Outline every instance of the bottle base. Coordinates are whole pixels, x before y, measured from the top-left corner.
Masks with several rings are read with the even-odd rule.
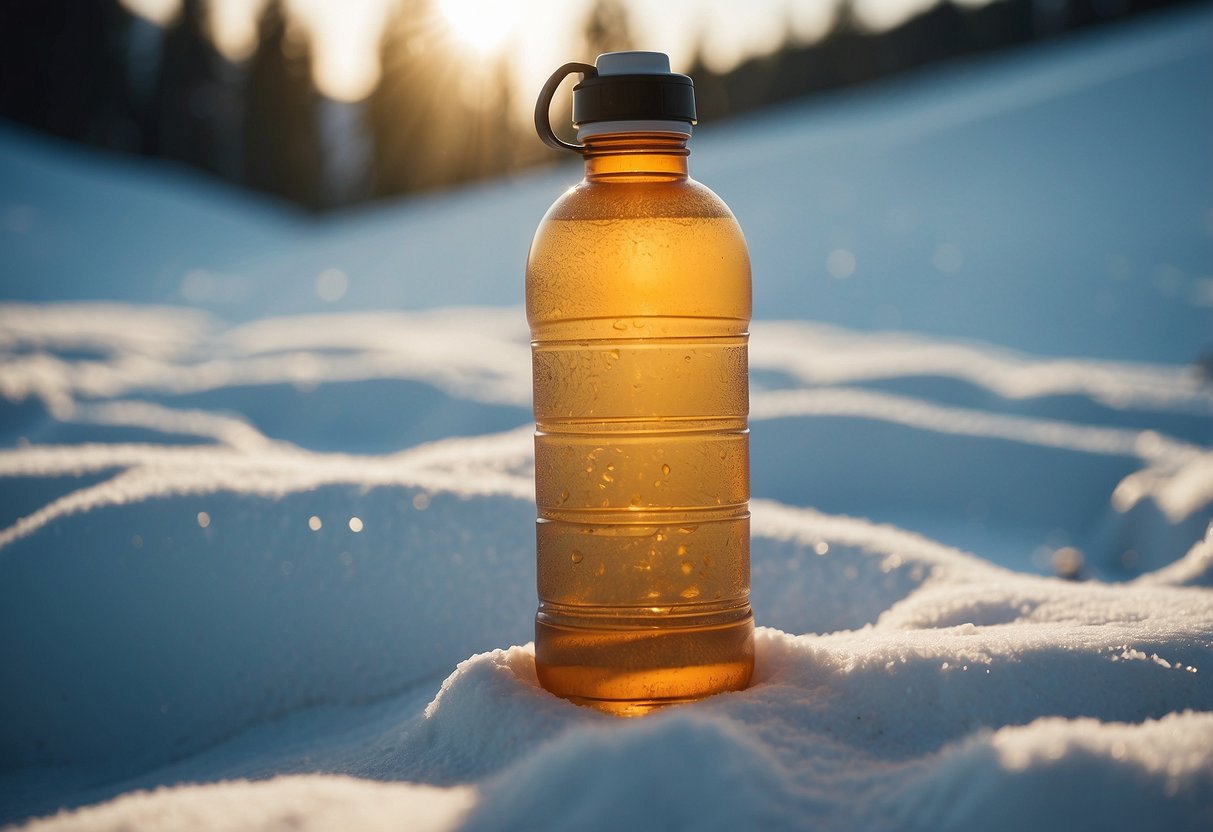
[[[642,624],[619,617],[605,622],[599,619],[569,621],[569,616],[554,615],[542,608],[536,619],[536,672],[543,688],[575,703],[620,716],[640,716],[663,707],[694,701],[713,694],[746,689],[752,676],[754,657],[753,619],[748,605],[712,615],[697,615],[684,624],[661,623],[656,627],[651,617]]]
[[[603,700],[572,696],[565,696],[567,700],[579,706],[588,707],[615,716],[627,718],[641,717],[664,708],[698,701],[703,697],[693,697],[650,700],[643,701]]]

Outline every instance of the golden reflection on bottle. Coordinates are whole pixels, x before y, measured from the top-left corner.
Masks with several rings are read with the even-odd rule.
[[[750,269],[744,238],[731,212],[714,193],[687,177],[685,139],[659,134],[615,134],[587,141],[586,179],[553,204],[534,237],[527,268],[527,312],[533,339],[539,611],[536,620],[536,664],[540,683],[555,694],[614,713],[632,715],[748,685],[753,665],[753,622],[749,604],[748,324],[751,312]]]

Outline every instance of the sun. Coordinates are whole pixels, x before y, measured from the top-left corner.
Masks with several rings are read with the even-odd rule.
[[[452,32],[457,38],[481,54],[490,54],[500,50],[513,31],[517,16],[517,4],[511,0],[439,0],[439,8]]]

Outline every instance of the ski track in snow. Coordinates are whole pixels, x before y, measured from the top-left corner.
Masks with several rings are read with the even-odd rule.
[[[518,406],[529,404],[529,360],[522,311],[462,308],[421,313],[373,313],[270,319],[227,329],[192,310],[155,309],[153,325],[146,325],[148,311],[137,307],[74,304],[61,307],[0,306],[0,345],[7,351],[0,369],[0,389],[12,400],[35,396],[62,421],[138,428],[214,441],[215,445],[175,447],[140,444],[47,445],[0,451],[0,476],[61,477],[118,470],[110,480],[64,495],[0,531],[0,548],[66,514],[157,497],[225,491],[276,496],[325,484],[398,485],[471,494],[528,495],[531,473],[524,459],[529,442],[527,430],[472,440],[447,440],[391,455],[364,456],[311,452],[267,437],[241,417],[120,399],[132,395],[176,395],[259,385],[288,384],[298,387],[373,379],[414,379],[476,401]],[[859,335],[812,323],[755,323],[753,370],[780,372],[808,387],[753,392],[752,420],[833,416],[886,421],[922,430],[1139,459],[1144,466],[1118,483],[1111,500],[1120,513],[1151,499],[1171,522],[1183,520],[1213,500],[1213,455],[1206,448],[1143,430],[1113,428],[943,406],[907,396],[834,385],[863,381],[931,377],[954,378],[1008,399],[1061,395],[1082,396],[1112,408],[1169,409],[1213,415],[1211,387],[1188,369],[1097,361],[1038,360],[975,344],[936,344],[921,336]],[[88,348],[104,355],[83,359],[60,356]]]

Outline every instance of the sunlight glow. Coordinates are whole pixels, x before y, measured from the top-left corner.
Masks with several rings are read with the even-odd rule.
[[[469,45],[480,55],[492,54],[500,50],[514,30],[518,17],[518,5],[510,0],[439,0],[439,8],[453,33],[460,41]]]
[[[258,39],[258,20],[264,9],[265,0],[210,0],[207,6],[211,34],[216,46],[224,56],[230,60],[240,62],[251,56],[256,48]]]
[[[154,23],[159,26],[163,27],[172,23],[180,11],[181,4],[180,0],[120,0],[121,5],[129,11]]]
[[[665,0],[661,3],[624,0],[635,48],[667,52],[676,71],[686,71],[699,53],[714,71],[727,71],[750,56],[772,53],[779,46],[789,25],[794,41],[806,44],[826,34],[837,16],[841,0],[748,0],[743,5],[726,0]],[[437,0],[436,6],[452,40],[469,51],[468,57],[495,57],[514,39],[518,43],[509,63],[517,90],[521,90],[519,116],[529,118],[531,97],[554,67],[571,59],[591,60],[596,56],[584,54],[583,24],[593,0]],[[381,73],[376,45],[380,32],[393,7],[392,0],[284,0],[288,13],[312,35],[313,76],[321,92],[339,100],[358,101],[371,93]],[[217,46],[228,59],[236,62],[249,58],[256,46],[257,22],[267,0],[207,0],[208,24]],[[893,26],[934,5],[938,0],[854,0],[854,14],[863,27],[878,30]],[[119,0],[128,10],[163,27],[180,15],[182,0]],[[953,0],[967,7],[983,6],[991,0]]]
[[[937,5],[938,0],[855,0],[852,7],[855,18],[865,30],[876,32],[884,31],[897,26]],[[981,3],[974,2],[968,5],[972,7]]]
[[[380,68],[376,44],[391,7],[389,0],[344,0],[340,4],[325,0],[289,0],[288,7],[300,20],[312,36],[313,75],[319,89],[326,95],[339,100],[356,101],[370,94],[379,80]]]

